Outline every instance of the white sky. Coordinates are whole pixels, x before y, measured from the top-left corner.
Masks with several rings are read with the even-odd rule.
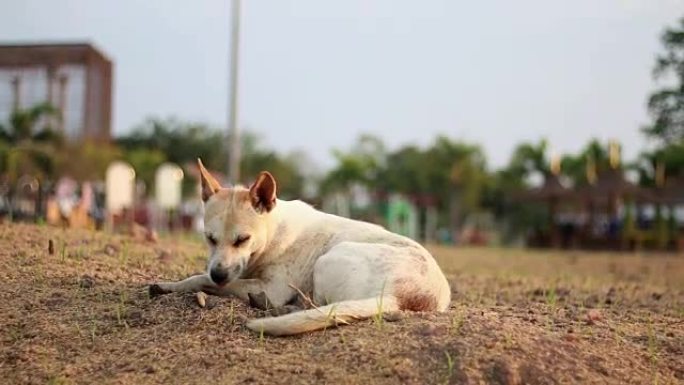
[[[243,0],[240,108],[240,125],[261,133],[268,144],[283,152],[302,148],[323,166],[331,165],[330,148],[350,146],[359,133],[370,132],[383,137],[391,148],[408,143],[427,144],[438,134],[478,142],[485,148],[492,166],[505,164],[515,143],[547,137],[556,152],[577,151],[590,137],[621,140],[630,158],[646,145],[638,127],[647,122],[645,99],[654,86],[651,75],[655,55],[660,49],[658,37],[663,29],[684,15],[684,0],[482,0],[476,1],[322,0]],[[115,90],[114,121],[115,133],[123,133],[150,115],[208,122],[219,127],[226,125],[229,22],[229,1],[132,0],[0,1],[0,41],[92,41],[115,61]]]

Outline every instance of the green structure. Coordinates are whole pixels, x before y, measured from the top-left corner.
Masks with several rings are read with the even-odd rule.
[[[393,195],[388,199],[385,211],[385,216],[388,229],[393,232],[406,236],[413,239],[416,239],[418,235],[418,213],[414,204],[404,197],[397,195]]]

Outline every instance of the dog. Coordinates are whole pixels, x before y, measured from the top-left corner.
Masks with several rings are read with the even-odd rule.
[[[274,336],[291,335],[318,330],[380,315],[384,312],[403,310],[416,311],[444,311],[449,307],[451,293],[448,281],[430,253],[417,242],[373,224],[324,213],[301,201],[285,201],[276,198],[276,179],[268,172],[261,172],[251,187],[222,187],[198,159],[201,178],[201,197],[204,204],[204,234],[210,250],[207,273],[176,282],[157,283],[149,287],[151,296],[175,292],[201,292],[222,296],[235,296],[245,301],[253,301],[256,295],[265,295],[269,305],[275,308],[283,308],[301,295],[308,296],[315,305],[311,308],[283,315],[249,320],[246,325],[250,330]]]

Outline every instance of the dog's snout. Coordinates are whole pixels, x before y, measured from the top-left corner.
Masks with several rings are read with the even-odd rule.
[[[228,271],[229,270],[217,267],[210,270],[210,277],[212,281],[218,285],[222,285],[226,283],[228,281],[229,275]]]

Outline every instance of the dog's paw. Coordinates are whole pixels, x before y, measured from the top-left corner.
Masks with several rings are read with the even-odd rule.
[[[160,285],[156,284],[153,284],[148,287],[148,291],[150,298],[153,298],[162,295],[170,293],[170,291],[164,290]]]
[[[254,308],[265,311],[271,309],[270,303],[264,291],[256,294],[252,293],[248,293],[249,305]]]

